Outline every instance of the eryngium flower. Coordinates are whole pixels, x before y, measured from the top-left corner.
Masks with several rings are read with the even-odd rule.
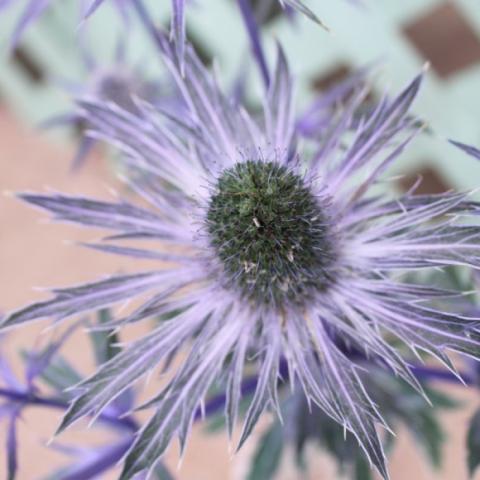
[[[158,75],[155,81],[149,80],[142,69],[129,63],[126,54],[126,47],[121,39],[117,44],[115,54],[115,61],[110,65],[100,65],[88,48],[82,48],[82,55],[85,60],[85,66],[88,74],[84,82],[78,82],[71,80],[64,82],[67,92],[74,98],[91,94],[107,102],[116,104],[121,108],[136,114],[141,114],[133,99],[138,97],[147,100],[154,105],[160,105],[164,108],[172,108],[176,103],[174,94],[168,86],[163,84]],[[82,131],[88,128],[82,114],[77,112],[76,108],[71,111],[64,112],[51,117],[41,123],[44,128],[61,126],[81,127]],[[71,166],[72,170],[76,170],[83,166],[88,156],[97,144],[96,139],[82,136]]]
[[[386,479],[388,475],[376,425],[386,423],[363,385],[354,358],[370,359],[422,390],[404,358],[389,341],[395,338],[414,354],[427,351],[452,369],[447,350],[462,352],[476,358],[479,353],[478,320],[434,308],[433,301],[451,294],[434,286],[403,282],[401,273],[449,265],[480,266],[480,228],[468,220],[479,210],[466,194],[414,195],[411,191],[393,200],[369,193],[370,188],[414,136],[415,120],[407,114],[422,81],[419,75],[395,99],[386,98],[360,121],[352,116],[367,92],[363,90],[346,99],[344,108],[316,140],[303,141],[296,135],[292,96],[292,82],[285,56],[280,52],[261,120],[254,118],[227,98],[191,50],[187,49],[183,76],[173,47],[159,35],[162,56],[186,103],[180,114],[161,111],[142,101],[137,102],[141,115],[104,101],[86,98],[79,101],[94,137],[106,140],[123,150],[130,186],[143,197],[143,207],[123,200],[112,203],[62,195],[21,194],[22,199],[51,212],[59,220],[111,230],[116,233],[92,248],[105,252],[161,261],[159,269],[109,278],[55,291],[54,297],[10,314],[3,322],[4,328],[48,316],[59,320],[137,297],[148,298],[118,322],[118,326],[156,316],[164,318],[151,333],[139,339],[78,386],[78,394],[61,425],[61,431],[83,416],[99,414],[114,398],[157,365],[167,363],[183,347],[189,352],[166,386],[148,403],[156,412],[140,432],[125,461],[123,480],[153,466],[177,434],[183,448],[198,408],[216,380],[225,381],[227,397],[225,413],[229,433],[236,422],[241,393],[241,381],[246,362],[257,365],[259,380],[247,411],[239,444],[244,442],[267,406],[278,410],[277,393],[280,360],[287,362],[289,382],[299,384],[307,398],[354,435],[368,457]],[[157,242],[157,247],[125,244],[134,240]]]

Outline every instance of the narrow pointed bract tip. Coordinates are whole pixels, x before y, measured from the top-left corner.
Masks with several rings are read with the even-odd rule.
[[[48,447],[50,447],[57,438],[57,434],[55,433],[46,441],[45,445]]]
[[[480,160],[480,148],[451,139],[448,139],[448,142],[468,155],[477,160]]]

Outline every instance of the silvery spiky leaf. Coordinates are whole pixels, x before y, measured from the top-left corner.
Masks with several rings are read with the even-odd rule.
[[[452,294],[434,286],[403,282],[401,273],[453,265],[480,267],[480,229],[473,220],[480,207],[465,194],[415,195],[411,191],[395,199],[369,195],[370,188],[413,138],[409,110],[422,81],[419,75],[395,98],[386,98],[350,132],[354,115],[366,92],[362,90],[351,96],[319,141],[314,139],[308,147],[299,140],[295,127],[292,78],[281,49],[261,120],[253,117],[223,94],[217,83],[189,48],[186,53],[183,73],[174,48],[159,32],[157,38],[165,62],[184,99],[182,114],[162,111],[139,100],[140,115],[93,97],[78,100],[95,137],[108,141],[123,151],[128,182],[143,198],[143,207],[123,200],[112,203],[63,195],[22,194],[20,198],[50,212],[59,220],[113,231],[104,243],[89,246],[107,253],[160,261],[157,270],[114,276],[83,285],[54,290],[54,297],[9,314],[2,323],[4,328],[47,317],[59,320],[138,297],[148,298],[125,317],[117,319],[117,326],[156,316],[172,317],[104,364],[95,374],[77,386],[78,393],[59,430],[87,415],[97,415],[135,382],[184,347],[188,354],[171,379],[147,405],[156,409],[149,422],[142,428],[126,458],[122,480],[152,468],[176,435],[184,448],[193,419],[211,386],[219,377],[226,382],[226,417],[230,430],[237,417],[241,395],[240,380],[246,362],[257,364],[258,381],[245,417],[240,445],[246,440],[265,408],[278,409],[279,364],[282,358],[288,363],[289,381],[301,387],[307,399],[353,434],[363,451],[385,479],[388,475],[377,426],[386,424],[363,383],[359,368],[342,345],[347,345],[422,391],[405,357],[390,344],[389,339],[399,339],[414,355],[421,351],[432,354],[450,368],[449,349],[478,358],[478,319],[438,309],[432,301]],[[157,249],[124,243],[147,239],[158,243]]]

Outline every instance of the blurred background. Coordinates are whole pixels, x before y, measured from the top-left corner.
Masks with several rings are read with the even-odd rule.
[[[0,311],[7,311],[47,296],[43,291],[31,287],[77,284],[108,272],[137,271],[141,265],[76,247],[71,243],[93,239],[92,234],[72,227],[44,222],[46,217],[13,198],[9,192],[50,190],[112,199],[118,186],[110,153],[99,147],[90,153],[84,168],[72,174],[71,167],[84,127],[72,120],[70,127],[40,132],[39,124],[53,118],[66,120],[72,109],[67,92],[94,89],[110,70],[128,65],[134,73],[140,71],[145,83],[161,83],[162,68],[154,48],[136,27],[132,18],[129,31],[108,2],[79,30],[76,0],[56,2],[30,27],[14,50],[7,53],[9,40],[24,2],[17,0],[13,8],[0,15],[0,191],[4,193],[0,198]],[[379,2],[364,0],[359,7],[345,1],[309,2],[330,29],[330,34],[299,16],[290,21],[277,13],[275,1],[265,16],[263,36],[270,61],[274,59],[274,41],[281,38],[296,78],[299,104],[304,106],[312,96],[338,82],[359,68],[375,64],[373,96],[400,89],[429,62],[430,66],[424,87],[414,108],[417,115],[428,122],[428,132],[419,138],[397,166],[399,188],[406,188],[419,173],[424,177],[422,192],[441,192],[453,187],[464,189],[479,187],[478,165],[444,141],[449,138],[480,146],[480,3],[476,0],[383,0]],[[187,12],[188,36],[207,62],[216,63],[221,81],[230,89],[243,71],[252,92],[249,102],[259,102],[260,81],[252,61],[245,33],[234,0],[197,0]],[[411,436],[402,430],[390,463],[392,479],[467,480],[465,440],[468,420],[480,403],[477,391],[451,386],[440,386],[463,402],[464,408],[442,414],[446,434],[444,464],[441,472],[431,469]],[[170,451],[166,462],[181,480],[243,479],[254,447],[253,440],[237,455],[230,454],[225,434],[208,432],[198,424],[180,467],[176,448]],[[19,480],[39,479],[66,460],[63,454],[45,448],[60,418],[59,411],[30,408],[23,413],[19,432]],[[327,455],[313,448],[309,452],[310,472],[299,474],[286,455],[278,479],[299,479],[332,480],[340,477]],[[2,339],[1,349],[10,358],[19,358],[16,352],[45,342],[55,333],[35,323]],[[64,353],[84,375],[91,373],[94,367],[86,334],[74,335],[65,345]],[[81,423],[63,437],[68,442],[104,443],[110,433],[94,428],[87,431]],[[169,2],[149,2],[160,24],[169,25]],[[7,426],[0,422],[0,479],[7,478],[3,456]],[[130,330],[122,339],[136,338],[147,325]],[[121,66],[118,60],[118,47],[124,40],[127,47]],[[12,367],[20,373],[20,359]],[[104,478],[117,478],[114,471]]]

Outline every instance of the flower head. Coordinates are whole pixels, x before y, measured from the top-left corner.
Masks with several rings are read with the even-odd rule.
[[[139,307],[117,321],[119,326],[154,316],[163,317],[157,328],[103,365],[93,376],[78,385],[77,395],[59,430],[86,415],[97,414],[118,395],[154,367],[168,361],[183,346],[189,353],[168,384],[146,405],[155,407],[155,413],[139,434],[126,459],[123,480],[153,466],[177,434],[183,448],[198,408],[216,380],[226,382],[226,418],[230,433],[236,420],[241,393],[241,377],[246,363],[257,363],[259,379],[245,418],[240,445],[246,440],[265,407],[277,409],[281,359],[287,363],[290,383],[299,383],[307,398],[354,435],[368,457],[386,479],[388,475],[376,424],[386,424],[363,384],[350,350],[388,369],[422,391],[405,358],[388,341],[397,338],[415,354],[420,350],[430,353],[452,368],[446,351],[453,350],[479,357],[478,320],[435,308],[432,302],[451,294],[434,286],[406,283],[398,273],[450,265],[480,266],[479,227],[459,218],[475,215],[479,207],[464,194],[415,196],[411,191],[395,199],[370,194],[370,188],[412,139],[414,120],[407,114],[422,81],[417,76],[398,97],[385,99],[351,130],[354,114],[366,94],[363,90],[350,97],[319,139],[301,140],[295,130],[291,75],[281,49],[261,119],[254,118],[227,98],[191,50],[187,48],[184,76],[172,46],[159,34],[163,58],[184,99],[181,114],[163,111],[138,100],[139,114],[92,97],[78,100],[95,137],[106,140],[123,150],[128,181],[149,206],[138,206],[125,201],[111,203],[61,195],[22,194],[23,199],[53,213],[57,219],[115,231],[104,243],[88,245],[100,251],[167,262],[153,271],[115,276],[88,284],[55,291],[55,297],[10,314],[3,321],[4,328],[47,316],[58,320],[140,296],[149,296]],[[157,248],[126,245],[124,241],[157,240]]]
[[[141,114],[133,98],[144,99],[157,106],[172,107],[176,104],[174,92],[158,78],[154,81],[149,79],[142,69],[128,61],[126,47],[122,39],[117,42],[114,59],[110,65],[100,65],[88,47],[81,45],[81,52],[84,59],[88,77],[82,83],[69,80],[62,82],[71,96],[75,98],[92,95],[105,102],[109,102],[117,105],[121,108],[134,114]],[[88,129],[88,121],[77,108],[55,115],[42,122],[42,127],[47,128],[62,126],[73,126],[76,130],[80,126],[84,130]],[[72,170],[77,170],[82,166],[90,153],[97,143],[93,138],[82,136],[78,149],[72,162]]]
[[[237,290],[244,299],[252,301],[258,306],[282,307],[285,303],[299,305],[304,304],[318,291],[327,288],[329,268],[333,262],[333,239],[325,212],[327,205],[322,205],[322,199],[307,186],[302,177],[285,166],[273,161],[245,160],[223,171],[218,179],[210,200],[205,220],[209,242],[216,255],[219,264],[218,276],[225,277],[224,284],[227,289]]]

